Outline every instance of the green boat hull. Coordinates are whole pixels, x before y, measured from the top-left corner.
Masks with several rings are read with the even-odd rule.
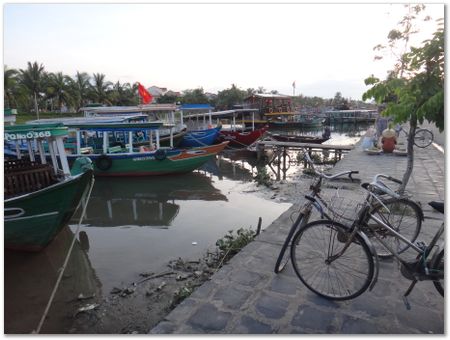
[[[85,155],[92,160],[94,166],[94,171],[96,176],[144,176],[163,175],[187,173],[199,168],[224,148],[227,144],[227,142],[221,144],[199,148],[195,148],[187,150],[181,149],[163,151],[159,154],[154,152],[138,153],[128,153],[97,155]],[[73,158],[76,156],[69,156],[69,159]]]
[[[89,186],[93,179],[92,169],[82,174],[68,179],[64,181],[34,192],[5,200],[4,205],[5,212],[4,225],[5,248],[12,249],[30,251],[39,251],[48,245],[59,232],[68,222],[75,212],[85,191]]]
[[[158,160],[151,156],[138,157],[138,156],[123,158],[109,156],[112,161],[111,167],[106,170],[99,169],[97,165],[94,166],[95,175],[102,176],[140,176],[173,174],[190,172],[198,168],[208,161],[211,158],[215,155],[208,155],[189,159],[173,160],[166,158],[163,160]],[[92,163],[96,164],[95,160],[94,158]]]

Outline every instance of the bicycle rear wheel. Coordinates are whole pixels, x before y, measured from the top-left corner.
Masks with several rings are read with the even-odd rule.
[[[337,222],[326,220],[319,220],[307,224],[298,231],[294,237],[291,249],[291,257],[294,269],[298,277],[310,290],[323,297],[334,300],[345,300],[354,298],[360,295],[369,287],[374,275],[374,261],[369,247],[360,235],[356,234],[354,239],[342,255],[330,260],[331,256],[339,253],[345,245],[349,234],[349,228]]]
[[[401,199],[390,198],[382,202],[383,204],[377,203],[373,208],[370,213],[390,226],[396,231],[406,238],[412,243],[417,239],[421,229],[423,213],[419,205],[413,201],[405,198]],[[369,230],[363,229],[367,236],[374,238],[376,233],[387,245],[400,254],[408,249],[410,245],[401,241],[393,234],[374,220],[368,221]],[[390,251],[383,246],[380,242],[372,242],[378,256],[384,258],[392,257],[393,255]]]
[[[428,147],[433,141],[434,137],[432,132],[430,130],[424,129],[417,129],[414,136],[414,144],[419,147],[422,148]]]
[[[442,249],[437,256],[434,261],[431,267],[431,273],[437,275],[441,278],[434,280],[433,279],[433,283],[438,292],[443,296],[444,296],[444,289],[445,285],[444,280],[444,267],[445,269],[444,260],[444,249]]]

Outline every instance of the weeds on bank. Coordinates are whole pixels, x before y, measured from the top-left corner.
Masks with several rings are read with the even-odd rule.
[[[179,277],[190,278],[196,280],[187,280],[186,284],[175,291],[172,302],[172,309],[186,298],[190,296],[194,290],[204,282],[242,249],[254,239],[256,232],[251,229],[241,228],[235,231],[231,230],[223,237],[216,241],[216,247],[213,251],[209,251],[198,261],[186,261],[179,259],[171,262],[170,267],[175,270],[191,273],[187,275],[179,275]]]

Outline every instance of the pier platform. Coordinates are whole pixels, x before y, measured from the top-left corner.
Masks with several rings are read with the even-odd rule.
[[[209,333],[230,334],[444,334],[444,299],[437,293],[431,281],[419,282],[409,296],[410,310],[405,307],[402,296],[411,283],[401,275],[397,263],[391,260],[380,261],[380,270],[377,284],[372,291],[367,291],[354,300],[335,302],[319,297],[306,288],[296,276],[290,263],[282,273],[275,274],[273,270],[278,253],[292,223],[291,219],[298,212],[299,204],[295,203],[220,270],[179,305],[149,332],[153,334],[205,334]],[[444,200],[445,179],[444,174],[444,154],[435,147],[431,146],[425,149],[415,148],[415,165],[407,189],[422,206],[425,214],[420,240],[428,243],[445,217],[432,210],[427,203],[432,200]],[[359,170],[360,181],[370,181],[376,173],[385,173],[401,179],[406,168],[406,158],[390,154],[366,155],[357,144],[333,169],[333,173],[348,169]],[[302,197],[307,192],[299,192],[298,197]],[[357,191],[350,188],[349,192]]]

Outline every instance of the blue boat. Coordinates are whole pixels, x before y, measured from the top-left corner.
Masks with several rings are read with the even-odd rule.
[[[180,147],[199,147],[211,145],[218,139],[221,128],[221,125],[213,126],[212,117],[212,111],[214,108],[208,104],[184,104],[179,107],[181,114],[182,124],[186,122],[187,131],[180,144]],[[185,115],[186,111],[190,113],[189,115]],[[183,118],[187,120],[184,122]]]
[[[211,145],[216,141],[219,135],[221,129],[221,125],[216,127],[207,129],[190,131],[186,132],[179,146],[182,147],[197,147]]]

